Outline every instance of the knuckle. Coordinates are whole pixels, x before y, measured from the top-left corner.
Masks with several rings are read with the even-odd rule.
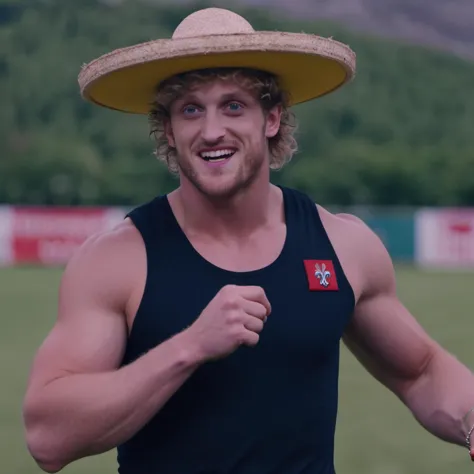
[[[241,342],[241,339],[245,337],[245,332],[242,327],[236,325],[231,329],[230,333],[232,338],[240,342]]]
[[[225,296],[224,305],[225,309],[235,309],[239,308],[240,304],[238,295],[235,292]]]
[[[221,291],[225,296],[229,296],[235,294],[236,292],[236,285],[232,284],[227,284],[229,285],[224,286]]]
[[[233,311],[229,311],[227,317],[227,321],[232,324],[235,324],[241,321],[241,316],[240,312],[236,310],[231,310]]]

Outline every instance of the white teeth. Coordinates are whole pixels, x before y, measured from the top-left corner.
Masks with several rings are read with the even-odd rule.
[[[229,149],[225,149],[221,150],[205,152],[200,153],[200,156],[204,158],[217,158],[225,156],[231,155],[235,152],[234,151]]]

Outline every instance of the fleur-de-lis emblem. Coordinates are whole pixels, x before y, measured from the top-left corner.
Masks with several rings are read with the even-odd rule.
[[[326,265],[323,263],[321,267],[319,264],[314,265],[316,270],[315,273],[315,277],[319,280],[321,285],[325,287],[329,286],[329,281],[328,281],[331,276],[330,272],[326,270]]]

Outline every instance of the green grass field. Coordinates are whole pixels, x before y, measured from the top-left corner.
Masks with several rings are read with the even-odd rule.
[[[466,474],[474,472],[474,466],[462,448],[441,442],[424,431],[395,397],[371,378],[343,347],[342,354],[340,397],[340,414],[337,435],[336,466],[338,474]],[[0,297],[2,312],[0,339],[0,370],[3,381],[0,393],[0,444],[1,474],[31,474],[41,472],[30,458],[24,446],[21,418],[21,403],[31,358],[55,319],[56,295],[61,272],[53,269],[0,269]],[[399,293],[401,298],[430,334],[469,366],[474,368],[474,353],[473,349],[474,329],[473,311],[474,305],[474,273],[421,273],[409,268],[398,268]],[[103,474],[115,472],[115,451],[104,455],[79,461],[62,471],[71,474]]]

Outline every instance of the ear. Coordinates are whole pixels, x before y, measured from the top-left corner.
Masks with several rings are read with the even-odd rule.
[[[175,148],[175,143],[174,136],[171,123],[171,120],[168,119],[164,121],[164,130],[169,146]]]
[[[281,105],[277,105],[269,110],[266,115],[265,133],[267,138],[271,138],[275,136],[278,132],[280,127],[281,119],[281,115],[282,109]]]

